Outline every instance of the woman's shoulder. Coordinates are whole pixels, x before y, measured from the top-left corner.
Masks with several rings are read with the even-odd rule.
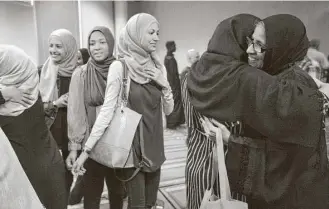
[[[114,61],[113,61],[109,68],[109,74],[108,78],[109,77],[121,78],[123,74],[123,68],[124,70],[123,65],[124,63],[122,61],[116,60]]]

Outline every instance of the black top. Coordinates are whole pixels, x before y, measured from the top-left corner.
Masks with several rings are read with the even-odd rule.
[[[55,120],[50,129],[53,136],[59,147],[64,150],[68,150],[68,141],[69,143],[67,128],[68,127],[67,122],[67,107],[62,107],[64,108],[59,108]],[[64,77],[58,76],[58,81],[59,97],[64,94],[65,94],[69,91],[69,87],[71,79],[71,77]]]
[[[153,81],[149,83],[145,84],[139,84],[131,80],[130,89],[128,100],[128,104],[131,109],[141,114],[142,114],[143,132],[143,139],[144,143],[141,143],[139,128],[136,131],[133,143],[135,158],[135,163],[139,163],[141,159],[141,152],[147,167],[144,171],[154,171],[160,168],[165,160],[164,147],[164,141],[162,120],[161,87],[154,82]]]

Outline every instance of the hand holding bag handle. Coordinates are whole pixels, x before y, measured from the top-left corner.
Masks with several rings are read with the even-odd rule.
[[[221,129],[219,127],[211,129],[214,130],[216,137],[216,144],[213,149],[213,165],[211,182],[211,186],[210,190],[206,190],[202,201],[199,209],[248,209],[247,203],[240,201],[232,199],[231,194],[229,182],[226,168],[223,141],[222,133]],[[219,172],[220,192],[220,199],[213,194],[213,188],[215,180],[218,175]],[[214,126],[214,123],[211,124]],[[216,158],[217,160],[217,165],[216,162]],[[217,152],[217,157],[216,155]]]

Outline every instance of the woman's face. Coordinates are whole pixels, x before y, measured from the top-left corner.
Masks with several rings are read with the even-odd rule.
[[[150,26],[143,35],[141,42],[141,45],[142,47],[145,51],[150,53],[156,51],[156,47],[157,43],[159,40],[159,27],[157,23],[152,23]]]
[[[91,34],[89,42],[89,47],[91,55],[95,61],[101,62],[102,61],[109,57],[109,47],[104,35],[100,32],[98,31],[96,31]]]
[[[262,24],[257,24],[255,28],[254,32],[252,35],[252,42],[248,47],[246,53],[247,51],[248,57],[248,62],[250,66],[260,69],[262,68],[264,63],[265,51],[261,53],[261,49],[265,49],[266,41],[265,26]]]
[[[78,66],[83,65],[83,60],[82,55],[79,49],[78,52],[78,58],[77,62]]]
[[[65,52],[63,44],[57,37],[51,37],[49,43],[49,51],[51,59],[56,63],[60,63],[65,57]]]

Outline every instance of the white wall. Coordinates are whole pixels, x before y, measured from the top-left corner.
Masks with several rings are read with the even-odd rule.
[[[89,33],[93,27],[98,26],[105,26],[109,28],[114,35],[114,25],[113,2],[111,1],[81,1],[81,25],[82,47],[86,48],[88,43],[87,42],[88,37]]]
[[[21,48],[31,57],[34,62],[38,63],[38,45],[36,36],[37,32],[36,31],[33,13],[33,7],[24,6],[13,2],[9,2],[1,1],[0,4],[0,27],[1,25],[0,34],[0,44],[10,44],[15,45]]]
[[[244,2],[167,2],[163,2],[159,1],[155,2],[142,1],[137,11],[132,8],[129,9],[130,16],[137,12],[146,12],[155,16],[160,23],[160,32],[159,55],[163,60],[166,52],[165,41],[172,40],[176,41],[177,49],[175,56],[180,70],[185,67],[187,63],[186,58],[187,49],[194,48],[202,53],[206,48],[209,40],[216,27],[220,21],[226,18],[239,13],[248,13],[253,14],[261,18],[264,18],[270,15],[282,13],[287,13],[298,16],[306,25],[309,38],[319,38],[321,41],[321,50],[329,55],[329,6],[328,2]],[[129,4],[130,8],[137,2]]]
[[[64,28],[72,32],[77,41],[79,47],[79,31],[78,10],[77,1],[71,0],[65,1],[35,1],[36,11],[36,18],[38,34],[39,52],[39,64],[43,64],[49,55],[48,46],[48,40],[49,36],[53,31],[57,29]]]

